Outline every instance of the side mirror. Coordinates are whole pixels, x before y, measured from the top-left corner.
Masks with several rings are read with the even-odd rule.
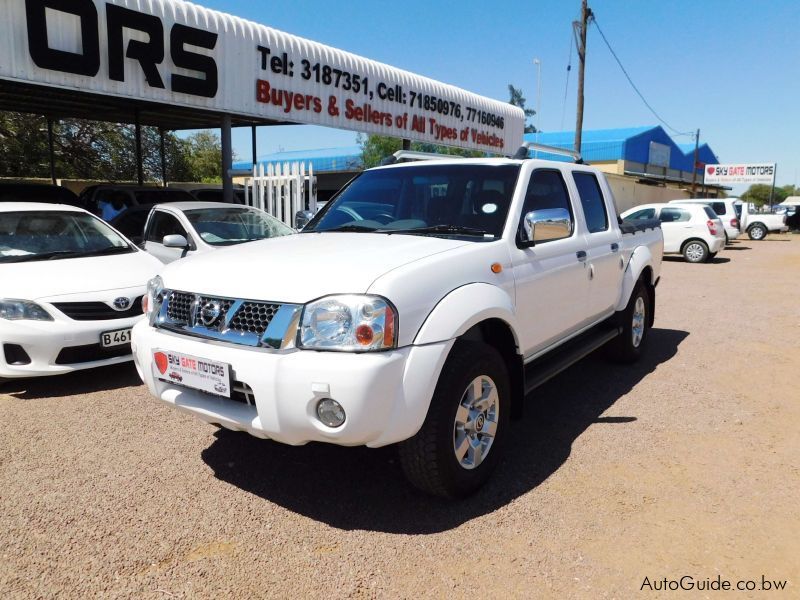
[[[302,210],[295,213],[294,224],[294,228],[299,231],[314,217],[314,213],[308,210]]]
[[[162,244],[166,247],[170,248],[187,249],[189,246],[188,240],[183,235],[177,234],[172,234],[163,237]]]
[[[520,232],[520,247],[531,247],[537,243],[567,238],[572,234],[573,227],[571,217],[567,209],[559,208],[531,211],[524,216],[522,228]]]

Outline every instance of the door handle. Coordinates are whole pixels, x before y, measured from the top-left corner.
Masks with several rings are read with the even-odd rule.
[[[584,251],[580,251],[576,252],[576,254],[578,261],[585,262],[587,258],[587,253]]]
[[[619,246],[618,243],[612,243],[611,246],[611,250],[612,252],[616,252],[619,250]]]

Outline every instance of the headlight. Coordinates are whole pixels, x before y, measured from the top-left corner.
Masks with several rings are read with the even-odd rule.
[[[31,301],[12,299],[0,299],[0,318],[8,320],[25,320],[54,321],[53,317],[37,304]]]
[[[164,294],[163,279],[159,276],[157,276],[148,281],[146,293],[142,299],[143,311],[149,320],[151,315],[159,313],[163,300]]]
[[[396,348],[397,311],[389,301],[381,297],[364,295],[338,295],[321,298],[304,306],[298,334],[298,347],[310,349],[344,351],[372,351]]]

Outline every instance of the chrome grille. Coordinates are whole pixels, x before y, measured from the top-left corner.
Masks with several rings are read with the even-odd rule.
[[[164,300],[158,313],[151,321],[155,327],[168,329],[178,333],[246,346],[279,349],[292,346],[293,336],[287,336],[289,328],[296,327],[302,306],[294,304],[281,304],[272,302],[214,297],[182,291],[168,290],[164,296]],[[210,315],[217,315],[212,321]]]
[[[176,291],[172,291],[167,298],[168,304],[167,315],[169,319],[177,323],[189,324],[191,311],[191,305],[195,298],[194,294]]]
[[[229,328],[234,331],[254,333],[260,336],[264,334],[269,324],[279,309],[281,305],[256,302],[244,302],[230,321]]]

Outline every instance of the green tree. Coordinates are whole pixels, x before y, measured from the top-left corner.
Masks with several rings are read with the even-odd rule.
[[[519,88],[515,88],[511,83],[508,87],[510,97],[509,102],[511,105],[516,106],[522,109],[525,115],[526,123],[524,130],[524,133],[535,133],[537,130],[533,124],[528,124],[527,120],[536,114],[535,110],[525,107],[526,99],[523,95],[523,91]]]
[[[135,129],[133,125],[71,119],[54,122],[55,171],[58,178],[109,181],[134,181],[137,177],[135,142]],[[33,178],[48,178],[50,173],[46,118],[40,116],[22,113],[0,112],[0,177]],[[199,131],[185,139],[172,132],[165,132],[165,147],[168,181],[221,181],[221,147],[218,134],[207,131]],[[142,129],[142,158],[144,179],[159,183],[162,179],[159,129],[145,125]]]
[[[358,142],[362,150],[362,160],[365,169],[380,165],[382,161],[402,148],[402,139],[389,136],[359,134]],[[468,157],[477,157],[486,156],[483,152],[433,144],[426,142],[412,142],[411,147],[413,151]]]
[[[221,163],[222,159],[221,146],[219,135],[210,130],[200,130],[186,138],[187,148],[186,156],[192,180],[205,183],[221,183]]]
[[[764,184],[753,184],[740,196],[743,201],[754,203],[758,207],[768,204],[771,190],[771,186]],[[783,201],[789,196],[800,194],[800,188],[796,188],[792,184],[780,187],[775,187],[773,198],[773,204],[777,204]]]

